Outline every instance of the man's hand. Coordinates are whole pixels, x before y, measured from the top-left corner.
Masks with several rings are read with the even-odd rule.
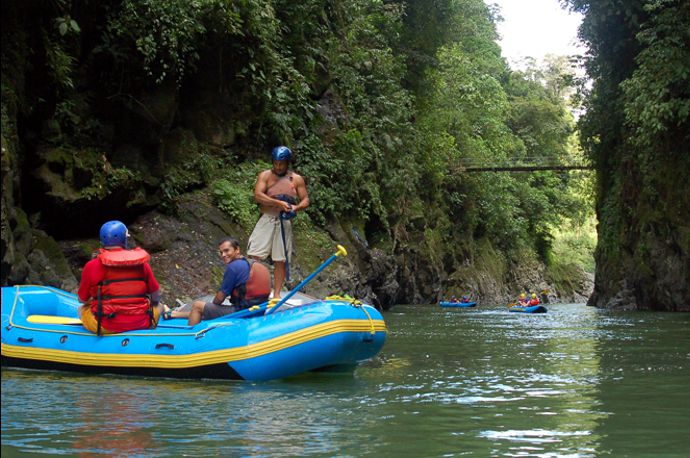
[[[293,210],[293,206],[285,201],[279,200],[276,199],[275,201],[277,202],[282,211],[286,212],[290,212]]]

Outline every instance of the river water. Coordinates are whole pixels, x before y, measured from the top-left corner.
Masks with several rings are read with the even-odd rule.
[[[690,457],[690,314],[604,312],[581,304],[557,304],[544,315],[510,314],[505,308],[443,309],[434,305],[398,306],[384,315],[389,329],[388,341],[379,357],[346,374],[314,373],[286,380],[259,383],[212,381],[190,381],[79,375],[2,368],[2,457],[32,454],[79,456],[396,456],[609,456]]]

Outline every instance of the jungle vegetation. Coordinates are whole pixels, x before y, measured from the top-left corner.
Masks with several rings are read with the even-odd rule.
[[[602,146],[617,142],[616,151],[623,151],[621,130],[607,138],[598,128],[625,125],[634,134],[628,155],[638,161],[645,189],[654,189],[658,175],[642,172],[658,166],[656,136],[665,136],[666,145],[683,139],[669,133],[687,114],[687,102],[662,95],[663,105],[650,111],[648,103],[658,103],[659,91],[687,78],[687,64],[656,79],[654,69],[661,59],[681,60],[684,54],[665,56],[653,33],[683,25],[667,10],[683,2],[635,0],[645,18],[659,17],[659,23],[637,42],[632,29],[608,36],[598,35],[598,18],[619,19],[584,2],[569,2],[590,18],[587,40],[596,47],[590,61],[592,75],[603,80],[590,95],[582,136],[578,138],[569,95],[579,86],[568,59],[554,57],[548,64],[514,72],[508,67],[495,40],[500,11],[479,0],[301,0],[129,0],[98,2],[86,0],[37,0],[2,2],[2,132],[3,196],[3,285],[12,277],[9,253],[16,253],[18,220],[26,220],[57,238],[94,233],[107,208],[118,210],[124,219],[154,207],[173,212],[178,195],[208,187],[219,207],[246,228],[253,223],[252,181],[275,144],[288,144],[296,154],[296,168],[307,178],[312,202],[306,224],[321,228],[334,221],[357,230],[370,245],[391,254],[415,258],[447,273],[490,252],[504,273],[527,258],[542,261],[557,275],[568,263],[593,271],[592,258],[578,254],[592,250],[592,177],[589,172],[467,173],[466,163],[506,164],[533,160],[568,164],[590,159],[606,179],[599,181],[599,217],[615,213],[604,202],[607,186],[620,186],[621,179],[608,179],[614,164],[601,153]],[[620,43],[642,52],[599,55]],[[616,244],[609,232],[602,231],[604,251]],[[630,76],[614,95],[606,86]],[[601,112],[608,99],[615,102],[615,115]],[[88,216],[77,226],[71,215]],[[608,83],[612,72],[623,72]],[[645,98],[630,97],[642,90]]]
[[[594,294],[589,303],[600,306],[616,302],[628,303],[643,309],[690,310],[690,134],[690,3],[672,0],[594,2],[590,1],[568,0],[570,7],[586,15],[580,33],[590,51],[585,63],[593,84],[586,96],[586,114],[579,123],[583,147],[597,171],[596,205],[599,224],[599,242],[596,255],[597,275]]]

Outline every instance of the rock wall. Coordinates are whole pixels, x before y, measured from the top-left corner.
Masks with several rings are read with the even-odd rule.
[[[612,153],[614,167],[599,171],[600,190],[597,210],[599,221],[599,242],[596,253],[597,272],[594,291],[589,301],[590,305],[604,308],[679,311],[690,311],[690,194],[687,183],[690,172],[690,158],[685,140],[685,151],[678,150],[678,144],[674,143],[675,153],[670,146],[666,157],[658,155],[641,163],[638,156],[630,154]]]
[[[428,262],[398,254],[388,254],[380,249],[370,248],[356,231],[348,231],[337,223],[331,223],[328,232],[333,244],[325,250],[310,246],[297,246],[298,254],[291,264],[293,286],[302,280],[335,250],[336,243],[344,245],[349,256],[339,258],[304,288],[306,293],[319,297],[335,294],[349,294],[385,310],[399,303],[428,304],[436,302],[451,292],[472,291],[477,299],[487,304],[504,304],[513,300],[520,290],[544,292],[542,299],[548,302],[564,302],[581,301],[591,290],[591,281],[584,281],[580,296],[563,297],[556,288],[545,280],[544,267],[536,263],[509,270],[509,277],[498,276],[480,264],[463,266],[449,275]],[[223,265],[217,253],[217,242],[228,234],[237,237],[244,249],[249,234],[215,206],[206,192],[199,191],[181,196],[178,200],[177,217],[153,211],[145,213],[128,226],[135,242],[151,253],[151,265],[161,285],[165,302],[175,304],[178,300],[186,303],[195,298],[215,293],[222,279]],[[97,238],[74,239],[57,242],[42,234],[42,242],[36,243],[29,256],[31,264],[46,266],[37,277],[35,272],[27,275],[36,283],[52,285],[75,292],[81,269],[98,247]],[[51,253],[54,259],[48,259],[44,252]],[[305,259],[315,259],[310,264]]]

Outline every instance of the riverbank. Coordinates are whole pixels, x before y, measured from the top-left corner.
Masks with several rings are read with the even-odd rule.
[[[296,252],[290,266],[292,285],[297,284],[334,252],[337,244],[344,244],[350,256],[340,259],[314,279],[306,289],[307,293],[320,297],[336,293],[346,293],[384,309],[407,303],[435,303],[447,294],[469,292],[482,303],[506,303],[512,301],[520,290],[538,292],[546,303],[585,302],[592,288],[592,276],[574,269],[562,286],[550,279],[551,272],[541,263],[527,259],[518,266],[512,266],[486,241],[478,247],[473,257],[447,271],[423,258],[421,253],[411,256],[407,253],[390,253],[381,248],[371,247],[360,232],[337,222],[330,224],[326,230],[316,227],[303,215],[295,221]],[[223,266],[217,255],[216,242],[227,235],[238,237],[244,250],[252,227],[243,227],[216,206],[209,192],[203,190],[178,196],[174,215],[153,211],[140,216],[128,226],[135,243],[150,252],[152,266],[162,287],[164,300],[169,303],[184,302],[216,291],[223,274]],[[38,284],[48,284],[72,291],[76,289],[81,269],[99,245],[96,238],[46,242],[34,249],[31,259],[41,258],[44,270],[32,269],[28,281]],[[41,246],[50,247],[43,252]]]

